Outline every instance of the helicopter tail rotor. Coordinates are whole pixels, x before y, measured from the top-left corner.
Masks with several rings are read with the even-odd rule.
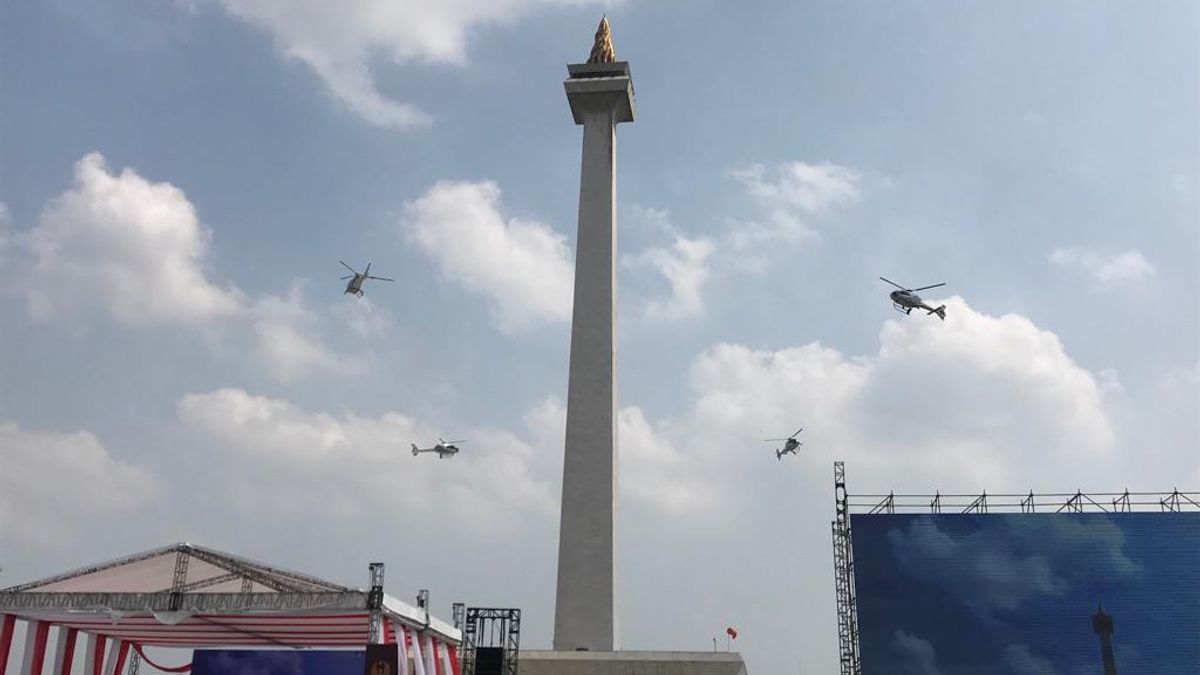
[[[946,306],[942,305],[938,307],[930,310],[926,313],[930,315],[936,314],[943,322],[946,316],[945,312]]]

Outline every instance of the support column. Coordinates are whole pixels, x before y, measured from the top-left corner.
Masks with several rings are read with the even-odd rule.
[[[77,629],[60,626],[58,630],[58,636],[51,674],[52,675],[71,675],[73,661],[77,638]]]
[[[565,87],[575,122],[583,126],[583,137],[574,295],[568,391],[555,618],[554,649],[558,651],[613,651],[617,649],[616,574],[617,474],[618,467],[615,296],[616,235],[615,230],[616,124],[633,120],[633,88],[627,62],[571,64]],[[607,23],[600,28],[607,34]]]
[[[27,627],[25,650],[23,656],[22,675],[42,675],[48,639],[50,624],[43,621],[29,621]]]
[[[106,638],[102,636],[92,633],[87,633],[87,637],[85,643],[85,671],[86,675],[102,675],[106,642]]]
[[[16,615],[4,614],[0,620],[0,675],[5,675],[7,672],[7,667],[11,649],[12,642],[14,638]]]

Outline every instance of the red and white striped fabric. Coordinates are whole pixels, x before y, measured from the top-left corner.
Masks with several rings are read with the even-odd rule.
[[[295,615],[262,613],[235,615],[195,615],[172,624],[164,624],[150,614],[121,617],[114,620],[99,618],[56,617],[55,624],[116,640],[135,642],[144,646],[197,648],[272,646],[293,647],[362,647],[367,643],[369,614],[362,613]]]

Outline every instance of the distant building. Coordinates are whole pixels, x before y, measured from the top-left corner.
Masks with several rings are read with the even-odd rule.
[[[1112,617],[1103,611],[1102,606],[1098,606],[1097,612],[1092,618],[1094,632],[1100,636],[1102,658],[1104,669],[1104,675],[1117,675],[1112,646],[1111,638],[1114,628]]]

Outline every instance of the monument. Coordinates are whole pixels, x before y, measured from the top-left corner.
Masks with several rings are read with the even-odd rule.
[[[745,675],[745,667],[737,653],[619,651],[616,588],[617,469],[618,463],[615,316],[615,278],[616,125],[634,120],[635,100],[629,63],[616,60],[609,23],[604,17],[597,30],[587,63],[569,65],[565,88],[574,122],[583,126],[583,136],[573,314],[571,339],[553,651],[522,651],[521,675]]]
[[[604,17],[596,33],[595,42],[587,63],[569,65],[565,88],[575,123],[584,126],[569,374],[554,637],[555,651],[613,651],[616,647],[615,577],[617,486],[617,399],[615,328],[615,200],[616,124],[634,120],[634,94],[628,63],[616,61],[608,22]]]
[[[1111,616],[1104,612],[1103,607],[1099,606],[1097,612],[1092,618],[1094,632],[1100,637],[1102,663],[1105,675],[1117,675],[1111,637],[1114,631],[1114,623]]]

